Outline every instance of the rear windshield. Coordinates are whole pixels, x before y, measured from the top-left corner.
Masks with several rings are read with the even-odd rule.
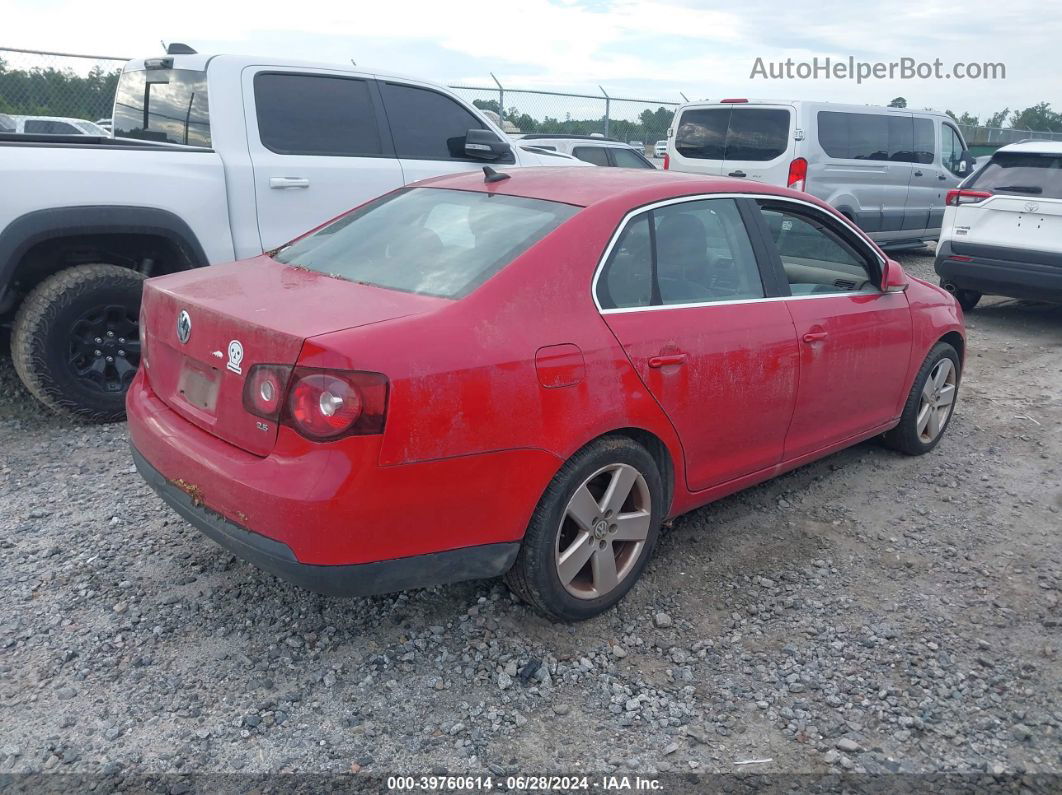
[[[997,152],[986,165],[966,187],[995,193],[1055,199],[1062,199],[1062,154],[1048,154],[1013,152]]]
[[[206,72],[172,69],[153,69],[123,72],[116,93],[112,126],[114,136],[178,144],[209,147],[211,142],[208,107]]]
[[[676,134],[676,150],[684,157],[698,159],[748,161],[769,161],[784,154],[788,149],[790,110],[779,108],[757,108],[741,107],[693,109],[683,111]]]
[[[554,202],[480,192],[419,188],[400,190],[376,200],[282,249],[275,257],[277,261],[361,283],[413,293],[452,298],[465,296],[577,212],[579,207]]]

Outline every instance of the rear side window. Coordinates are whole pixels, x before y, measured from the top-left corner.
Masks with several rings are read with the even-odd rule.
[[[377,199],[284,248],[274,257],[277,261],[353,281],[401,291],[452,298],[469,293],[580,210],[575,206],[548,201],[473,191],[422,188],[401,190]]]
[[[736,204],[733,199],[710,199],[677,203],[645,212],[628,222],[609,255],[597,283],[597,299],[603,309],[712,303],[722,301],[759,298],[765,295],[751,243]]]
[[[819,142],[826,154],[834,158],[902,162],[932,163],[934,146],[933,123],[930,119],[916,119],[906,115],[871,114],[830,111],[820,111],[817,115]]]
[[[608,156],[604,147],[597,146],[593,147],[588,146],[574,147],[572,153],[574,157],[587,162],[599,166],[609,166]]]
[[[467,133],[470,129],[487,129],[483,123],[455,100],[433,90],[393,83],[383,83],[381,89],[396,151],[399,158],[444,160],[450,159],[469,160],[464,150]]]
[[[683,112],[676,135],[676,150],[684,157],[699,159],[753,161],[769,161],[785,153],[788,148],[790,113],[787,109],[753,108],[729,108],[692,109]]]
[[[123,72],[119,80],[115,100],[112,126],[114,136],[205,147],[211,146],[206,72],[176,69],[153,69]]]
[[[369,156],[382,154],[381,138],[368,82],[364,80],[318,75],[279,73],[258,73],[254,80],[255,101],[260,140],[268,150],[286,155],[347,156]]]
[[[1062,199],[1062,155],[1014,152],[997,152],[967,188],[1002,194],[1054,199]]]
[[[65,135],[78,134],[82,132],[71,124],[66,122],[50,120],[39,120],[31,119],[25,121],[24,128],[25,133],[30,134],[61,134]]]

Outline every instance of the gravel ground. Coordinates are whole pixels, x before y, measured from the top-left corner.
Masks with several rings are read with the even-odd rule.
[[[542,773],[789,772],[1062,772],[1060,629],[1062,481],[1062,309],[988,298],[969,318],[970,352],[957,415],[937,452],[909,459],[869,442],[678,519],[662,541],[643,581],[617,610],[579,626],[551,625],[518,602],[498,582],[480,582],[372,599],[339,600],[308,594],[238,561],[175,517],[138,478],[130,461],[124,426],[93,427],[60,420],[41,411],[20,386],[5,351],[0,369],[0,773],[41,771],[125,774],[184,772]],[[925,251],[900,257],[914,274],[932,275]]]

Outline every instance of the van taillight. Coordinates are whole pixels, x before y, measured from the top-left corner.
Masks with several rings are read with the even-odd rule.
[[[722,104],[746,104],[750,101],[746,98],[726,98],[718,101]]]
[[[369,435],[382,433],[386,415],[389,381],[382,373],[337,370],[279,365],[256,365],[249,373],[244,385],[243,402],[245,409],[251,414],[289,426],[305,437],[315,441],[325,441],[351,435]]]
[[[670,158],[668,153],[665,153],[663,159],[663,169],[668,171],[670,164]]]
[[[790,164],[787,182],[787,187],[794,190],[801,191],[806,191],[807,169],[808,165],[806,159],[802,158],[796,158]]]
[[[946,206],[958,206],[970,204],[975,204],[993,196],[992,192],[956,189],[948,191],[946,195]]]

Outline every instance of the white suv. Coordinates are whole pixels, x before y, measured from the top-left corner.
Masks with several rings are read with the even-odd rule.
[[[935,268],[944,287],[953,292],[964,310],[971,310],[985,293],[1034,300],[1062,302],[1062,142],[1028,141],[1000,148],[986,164],[954,190],[948,192],[942,229],[936,253]]]
[[[597,135],[526,134],[514,137],[522,147],[569,155],[596,166],[655,169],[651,161],[638,149],[622,142]]]

